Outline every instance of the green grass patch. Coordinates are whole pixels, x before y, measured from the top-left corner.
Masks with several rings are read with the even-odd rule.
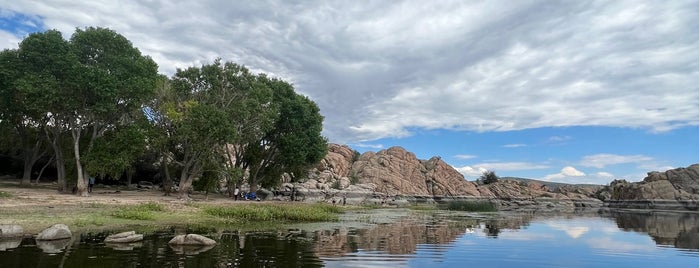
[[[203,209],[205,213],[216,217],[247,222],[309,222],[334,221],[338,220],[338,214],[343,213],[342,208],[324,204],[317,204],[307,205],[295,204],[291,205],[287,204],[242,204],[244,205],[226,206],[210,206]]]
[[[483,212],[493,212],[497,211],[497,207],[494,203],[487,201],[450,201],[446,203],[439,206],[442,209],[456,211]]]
[[[112,216],[123,219],[138,220],[155,220],[155,212],[161,212],[166,210],[163,205],[156,203],[148,202],[150,203],[138,204],[140,205],[122,207],[122,208],[112,213]]]
[[[10,193],[2,191],[0,191],[0,198],[9,198],[14,196]]]

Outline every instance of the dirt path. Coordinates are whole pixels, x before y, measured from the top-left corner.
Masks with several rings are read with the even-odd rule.
[[[187,202],[179,199],[175,196],[163,196],[163,193],[157,190],[129,189],[95,187],[95,188],[89,197],[81,197],[71,194],[60,194],[55,190],[56,186],[49,183],[43,183],[29,187],[20,187],[17,181],[9,180],[11,181],[3,180],[0,183],[0,192],[4,192],[9,193],[12,197],[0,198],[0,209],[5,208],[30,207],[37,206],[54,206],[88,204],[92,203],[121,205],[154,202],[169,205],[181,205]],[[207,200],[203,194],[196,193],[190,196],[193,201],[211,204],[222,204],[235,202],[233,200],[216,193],[210,193]]]

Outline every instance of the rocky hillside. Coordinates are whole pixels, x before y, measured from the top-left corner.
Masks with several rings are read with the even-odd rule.
[[[674,169],[663,172],[652,171],[647,174],[643,181],[639,182],[630,183],[624,180],[615,180],[599,194],[607,203],[611,207],[638,208],[675,209],[680,209],[699,210],[699,164],[695,164],[688,167]]]
[[[563,186],[552,189],[535,181],[524,181],[502,180],[498,182],[486,185],[479,185],[465,179],[463,175],[438,157],[433,157],[428,160],[420,160],[412,153],[400,147],[394,147],[376,152],[367,152],[361,155],[346,145],[329,144],[329,151],[326,157],[320,162],[318,166],[310,170],[306,181],[300,185],[304,190],[330,192],[332,197],[339,191],[353,193],[361,192],[366,193],[372,193],[388,196],[401,195],[405,196],[444,197],[466,197],[496,199],[533,199],[538,198],[561,199],[594,199],[595,193],[601,187],[587,187]]]

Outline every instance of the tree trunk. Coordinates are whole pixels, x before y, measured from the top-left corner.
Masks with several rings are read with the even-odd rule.
[[[161,166],[163,169],[164,176],[163,187],[164,195],[166,196],[170,196],[173,184],[172,180],[170,176],[169,169],[167,165],[167,162],[164,156],[161,162]]]
[[[126,173],[127,183],[127,185],[129,188],[132,183],[133,172],[132,172],[129,170],[127,170]]]
[[[19,184],[25,186],[30,184],[31,182],[31,176],[32,168],[34,164],[35,161],[32,161],[32,156],[26,154],[26,150],[25,149],[24,164],[24,169],[22,178]]]
[[[192,184],[193,178],[192,176],[187,176],[184,172],[180,180],[179,184],[179,188],[178,197],[180,199],[189,199],[189,198],[188,194]]]
[[[63,152],[60,143],[60,129],[56,130],[55,134],[52,139],[51,137],[49,128],[45,128],[46,137],[48,138],[51,145],[54,151],[55,161],[57,175],[57,191],[60,193],[65,193],[67,190],[67,184],[65,168],[65,162]]]
[[[76,195],[85,197],[89,196],[87,186],[86,176],[85,176],[82,165],[80,161],[80,151],[79,144],[80,134],[80,130],[72,130],[73,140],[73,146],[75,159],[77,178],[77,186],[76,184],[77,190]]]
[[[57,187],[58,192],[63,193],[65,193],[68,189],[67,185],[65,165],[65,161],[62,150],[59,145],[58,147],[57,145],[57,149],[55,148],[56,157],[55,161],[56,165],[57,177]]]
[[[53,160],[55,156],[52,156],[41,169],[37,176],[36,181],[35,179],[35,184],[38,184],[40,179],[41,178],[44,171]]]

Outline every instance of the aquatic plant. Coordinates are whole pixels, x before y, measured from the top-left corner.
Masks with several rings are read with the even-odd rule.
[[[460,211],[483,212],[492,212],[497,211],[497,205],[489,201],[471,201],[459,200],[457,201],[450,201],[444,204],[440,205],[440,208],[448,210]]]
[[[213,216],[235,220],[254,222],[256,221],[301,222],[334,221],[338,220],[337,214],[344,212],[341,208],[334,206],[323,204],[314,204],[310,205],[300,204],[243,204],[232,206],[209,206],[203,209],[205,213]]]

